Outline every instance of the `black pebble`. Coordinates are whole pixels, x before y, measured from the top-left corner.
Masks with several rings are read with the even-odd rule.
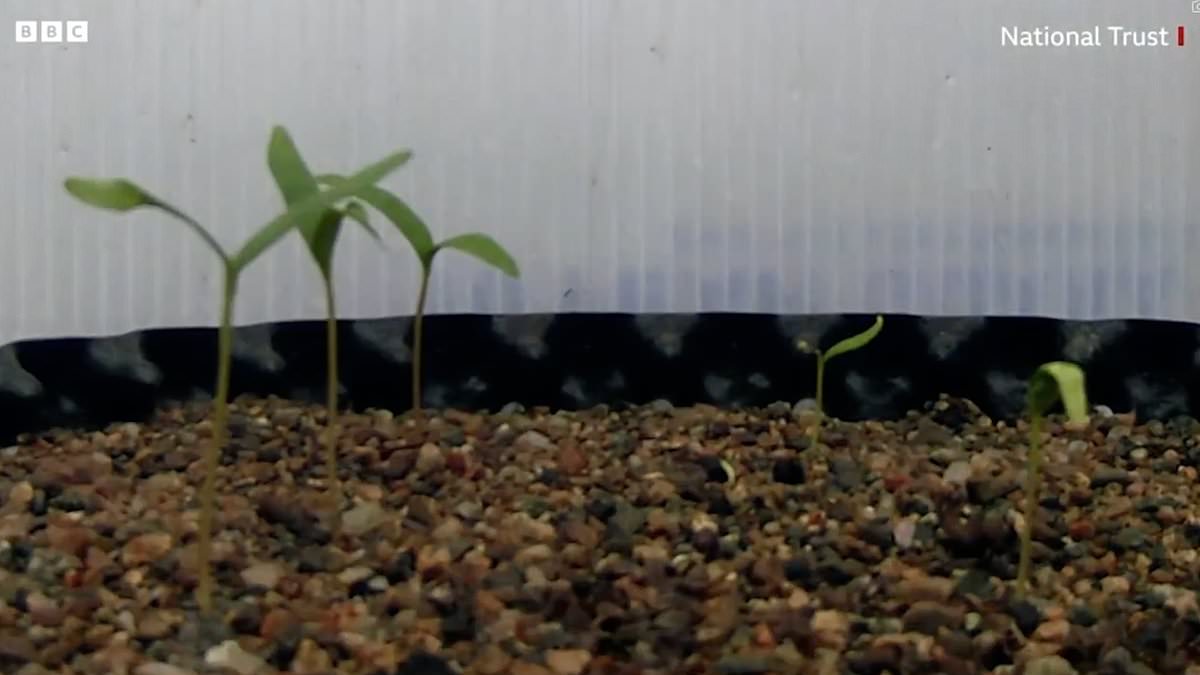
[[[293,625],[285,629],[276,639],[270,653],[268,660],[270,664],[281,670],[287,670],[294,659],[304,635],[302,630],[299,626]]]
[[[723,421],[718,421],[709,425],[707,432],[708,438],[715,440],[730,435],[730,427],[728,423]]]
[[[259,633],[263,617],[261,611],[256,604],[245,603],[236,609],[230,621],[231,628],[237,633],[245,635],[256,635]]]
[[[602,521],[607,521],[616,511],[616,504],[614,500],[607,495],[601,495],[589,501],[586,507],[587,512],[592,516]]]
[[[442,658],[419,650],[411,656],[398,669],[395,675],[458,675],[454,669]]]
[[[784,459],[776,462],[772,469],[772,479],[777,482],[789,485],[796,485],[803,484],[806,479],[806,473],[803,465],[800,461],[793,459]]]
[[[547,486],[552,488],[563,487],[568,484],[561,473],[556,469],[547,467],[541,470],[537,478],[538,481]]]
[[[732,504],[724,494],[722,493],[711,496],[708,502],[708,513],[719,517],[730,516],[734,514],[735,510]]]
[[[1028,601],[1024,600],[1018,600],[1011,604],[1008,612],[1024,635],[1028,636],[1032,634],[1041,622],[1041,615],[1037,607]]]
[[[387,564],[383,569],[379,570],[385,577],[390,584],[396,584],[405,582],[412,578],[415,571],[415,557],[412,552],[406,550],[395,555]]]
[[[1072,624],[1087,628],[1091,627],[1098,622],[1098,618],[1094,612],[1088,607],[1084,605],[1077,605],[1068,612],[1068,619]]]
[[[697,460],[697,464],[705,471],[707,481],[711,482],[724,483],[728,481],[729,477],[725,469],[718,458],[710,455],[701,457]]]

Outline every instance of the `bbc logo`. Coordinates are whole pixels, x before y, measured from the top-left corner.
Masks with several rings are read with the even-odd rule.
[[[51,43],[68,42],[88,42],[88,21],[15,21],[15,39],[17,43],[47,42]]]

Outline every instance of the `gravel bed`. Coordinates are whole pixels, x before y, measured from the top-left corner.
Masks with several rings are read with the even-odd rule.
[[[898,422],[827,422],[814,444],[815,415],[802,405],[777,404],[764,409],[676,408],[662,401],[631,409],[560,412],[511,406],[495,414],[432,410],[423,422],[381,410],[344,415],[340,440],[342,504],[329,495],[321,447],[322,408],[292,401],[246,397],[232,404],[231,439],[220,470],[215,563],[217,612],[202,616],[193,600],[200,459],[211,430],[206,405],[165,408],[147,423],[44,433],[0,452],[0,672],[157,675],[290,673],[531,675],[1024,673],[1030,675],[1200,673],[1200,573],[1199,423],[1190,419],[1145,423],[1100,408],[1085,429],[1048,422],[1046,481],[1035,536],[1035,578],[1030,598],[1016,598],[1015,583],[1027,427],[990,420],[968,401],[944,398]]]

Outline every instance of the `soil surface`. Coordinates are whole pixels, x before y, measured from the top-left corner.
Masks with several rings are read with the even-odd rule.
[[[244,398],[233,406],[230,441],[218,476],[217,612],[203,616],[193,601],[200,457],[211,430],[206,406],[168,408],[148,423],[42,434],[0,454],[0,672],[172,675],[191,673],[469,673],[478,675],[1015,673],[1200,674],[1200,578],[1199,424],[1189,419],[1135,425],[1131,417],[1099,409],[1086,429],[1048,422],[1046,479],[1036,532],[1034,589],[1020,600],[1014,584],[1027,428],[989,420],[965,400],[942,399],[925,412],[895,422],[827,423],[812,443],[817,417],[800,404],[741,411],[653,404],[616,413],[605,409],[555,413],[512,406],[496,414],[432,412],[423,423],[377,410],[341,418],[341,530],[336,532],[321,447],[322,408],[281,400]]]

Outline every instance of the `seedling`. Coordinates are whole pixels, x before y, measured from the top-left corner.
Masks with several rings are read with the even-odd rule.
[[[337,467],[338,355],[337,338],[337,319],[332,275],[334,250],[344,217],[353,218],[378,242],[380,236],[370,225],[364,208],[357,202],[351,201],[341,208],[333,207],[299,222],[297,227],[321,275],[327,311],[326,322],[327,357],[326,420],[325,438],[327,470],[336,513],[341,490]],[[268,153],[269,167],[286,205],[290,207],[321,190],[288,133],[273,135]]]
[[[1029,451],[1024,492],[1027,500],[1025,517],[1021,537],[1017,584],[1019,593],[1023,595],[1028,591],[1032,545],[1032,534],[1040,497],[1040,471],[1043,458],[1041,443],[1041,434],[1046,413],[1057,402],[1061,400],[1069,421],[1086,424],[1088,417],[1088,406],[1085,387],[1085,378],[1082,369],[1074,363],[1057,361],[1044,364],[1038,368],[1029,382],[1027,396],[1027,412],[1031,418]]]
[[[825,413],[824,402],[824,379],[825,367],[828,361],[837,356],[860,349],[872,341],[881,332],[884,318],[878,314],[873,325],[864,331],[839,342],[823,353],[819,348],[810,345],[804,341],[799,341],[796,346],[800,351],[815,354],[817,361],[816,386],[816,400],[817,410],[823,417]]]
[[[407,162],[411,153],[405,151],[392,154],[360,171],[330,189],[310,194],[289,207],[285,212],[262,227],[236,252],[230,253],[223,249],[212,235],[194,219],[127,179],[99,179],[72,177],[65,181],[65,190],[81,201],[95,207],[124,212],[143,207],[157,208],[180,220],[202,239],[206,246],[216,254],[224,270],[218,343],[218,365],[212,437],[204,457],[205,473],[201,494],[201,509],[197,540],[199,572],[196,596],[202,612],[212,611],[212,578],[209,564],[215,501],[215,480],[219,457],[224,446],[228,419],[228,400],[232,349],[232,315],[239,277],[248,266],[294,227],[320,215],[337,202],[355,195]],[[284,158],[269,157],[269,164],[282,170],[287,184],[297,184],[303,179],[296,173],[298,169]],[[278,152],[280,137],[287,138],[287,132],[281,127],[274,127],[268,153]]]
[[[420,414],[422,406],[421,383],[421,374],[423,335],[423,318],[428,288],[433,262],[438,252],[447,249],[456,249],[475,257],[513,278],[519,278],[518,265],[510,254],[490,236],[479,233],[460,234],[435,244],[427,226],[413,210],[399,198],[381,188],[371,187],[357,194],[361,199],[385,215],[409,242],[421,265],[421,281],[413,326],[412,401],[414,412]],[[319,176],[317,181],[337,186],[344,178],[334,175]]]

